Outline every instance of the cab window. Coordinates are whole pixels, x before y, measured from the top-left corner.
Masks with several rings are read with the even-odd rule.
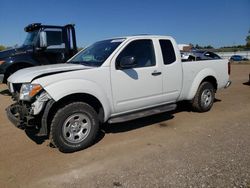
[[[132,68],[137,68],[146,67],[155,66],[156,63],[155,58],[154,48],[152,40],[146,39],[142,39],[144,40],[139,40],[133,41],[127,45],[119,55],[116,60],[116,68],[122,58],[125,57],[130,57],[130,56],[135,58],[136,66]]]
[[[171,64],[176,61],[176,58],[174,49],[171,41],[169,40],[159,40],[161,48],[163,59],[165,65]]]

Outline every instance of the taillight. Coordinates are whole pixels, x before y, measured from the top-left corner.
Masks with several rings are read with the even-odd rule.
[[[231,73],[231,64],[232,63],[228,62],[228,75],[232,74]]]

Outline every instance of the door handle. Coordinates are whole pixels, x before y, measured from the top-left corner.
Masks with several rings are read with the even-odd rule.
[[[150,73],[154,76],[162,75],[161,74],[161,72],[155,71],[152,73]]]

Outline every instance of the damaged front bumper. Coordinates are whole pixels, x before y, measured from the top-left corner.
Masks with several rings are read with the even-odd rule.
[[[9,120],[17,127],[21,129],[33,128],[37,130],[37,136],[47,136],[48,134],[48,125],[47,123],[49,112],[51,108],[55,101],[52,99],[47,98],[43,95],[44,96],[41,95],[36,101],[31,104],[29,104],[17,102],[6,108],[6,112]]]
[[[16,103],[6,108],[7,118],[8,116],[8,118],[16,127],[21,128],[25,128],[25,123],[27,126],[27,123],[23,120],[25,119],[21,118],[21,112],[23,111],[21,105],[20,105],[17,103]]]

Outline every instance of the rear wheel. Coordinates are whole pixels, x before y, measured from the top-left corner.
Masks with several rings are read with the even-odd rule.
[[[209,111],[213,105],[215,96],[215,90],[213,86],[210,82],[203,82],[199,87],[195,96],[192,102],[192,106],[194,111],[203,112]]]
[[[92,107],[85,103],[81,102],[74,102],[67,105],[60,109],[55,115],[52,121],[51,126],[50,137],[52,144],[56,146],[60,151],[65,152],[72,152],[80,150],[86,148],[92,144],[93,144],[96,138],[99,128],[99,123],[96,111]]]

